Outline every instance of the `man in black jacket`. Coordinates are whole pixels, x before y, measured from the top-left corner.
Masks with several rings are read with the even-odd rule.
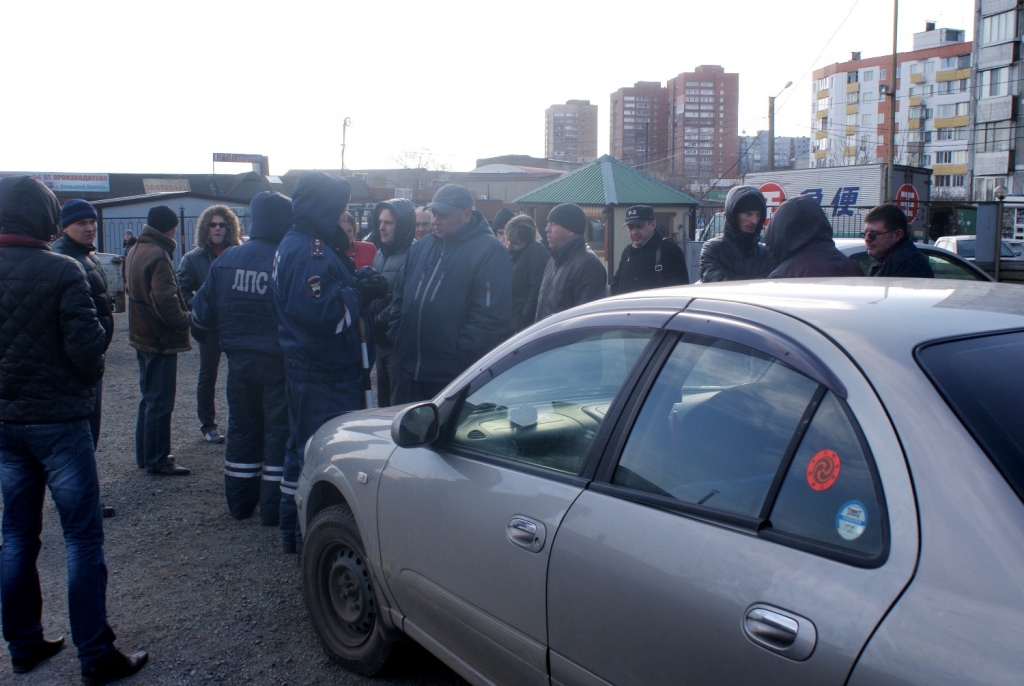
[[[689,279],[684,255],[680,247],[657,231],[654,209],[646,205],[637,205],[627,209],[626,220],[631,242],[622,252],[619,266],[611,285],[611,291],[613,295],[667,286],[689,284]]]
[[[109,346],[113,336],[114,324],[112,306],[108,291],[107,279],[100,262],[94,253],[98,214],[91,204],[81,199],[72,199],[61,208],[61,225],[64,233],[50,247],[54,252],[72,257],[79,261],[85,270],[99,321],[105,332],[105,341],[104,352]],[[102,378],[95,387],[95,408],[89,420],[95,449],[98,445],[102,411]],[[103,505],[102,510],[104,518],[115,516],[116,509]]]
[[[505,227],[507,247],[514,263],[512,281],[512,309],[511,332],[516,333],[528,327],[535,321],[540,289],[546,267],[550,257],[548,251],[539,240],[536,226],[532,218],[527,215],[518,215],[509,220]]]
[[[600,260],[586,244],[584,235],[587,222],[585,212],[576,204],[561,204],[552,209],[547,218],[546,230],[551,258],[547,264],[540,289],[536,320],[539,321],[558,312],[604,297],[607,281],[606,271]]]
[[[729,191],[724,208],[726,221],[723,234],[708,241],[703,246],[699,262],[700,277],[703,283],[722,281],[765,279],[774,267],[766,247],[759,242],[767,209],[764,197],[758,188],[749,185],[734,187]]]
[[[884,204],[875,207],[866,214],[864,236],[866,251],[873,260],[869,276],[892,277],[934,278],[933,272],[926,256],[918,250],[910,239],[908,222],[904,211],[896,204]]]
[[[102,522],[94,448],[88,420],[95,405],[94,389],[103,374],[106,335],[98,320],[85,273],[77,260],[53,253],[47,241],[57,233],[60,209],[55,197],[39,180],[24,175],[0,180],[0,319],[4,324],[0,329],[0,486],[3,496],[3,546],[0,552],[0,602],[4,637],[8,643],[14,673],[26,673],[61,650],[64,638],[45,640],[41,623],[42,600],[36,561],[39,553],[45,488],[49,488],[64,530],[68,573],[68,602],[72,638],[78,650],[84,684],[104,683],[136,673],[147,662],[146,652],[124,655],[114,645],[115,636],[107,622],[105,606],[107,571],[104,559]]]

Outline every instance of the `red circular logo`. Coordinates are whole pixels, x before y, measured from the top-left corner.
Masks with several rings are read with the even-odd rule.
[[[907,216],[908,223],[912,223],[916,220],[919,208],[919,196],[917,191],[912,184],[903,184],[898,190],[896,194],[896,202]]]
[[[766,223],[771,216],[774,210],[786,200],[786,193],[782,186],[774,182],[767,182],[760,185],[759,189],[765,198],[767,207],[767,212]]]
[[[831,450],[826,449],[818,452],[811,459],[806,472],[808,486],[817,491],[826,490],[832,486],[839,476],[841,464],[838,454]]]

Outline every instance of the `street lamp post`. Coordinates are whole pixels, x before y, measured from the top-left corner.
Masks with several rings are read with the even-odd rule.
[[[768,125],[768,170],[773,172],[775,167],[774,152],[774,126],[775,100],[781,93],[792,85],[793,81],[788,81],[784,87],[779,92],[776,96],[769,96],[769,102]]]
[[[346,138],[346,134],[347,128],[351,125],[351,121],[349,117],[345,117],[343,121],[343,140],[341,146],[341,167],[342,175],[344,175],[345,167],[345,156]]]
[[[994,190],[994,195],[998,201],[997,224],[995,234],[994,269],[994,279],[998,283],[1000,274],[1000,263],[1001,249],[1004,200],[1007,194],[1007,189],[1002,185],[998,185]]]

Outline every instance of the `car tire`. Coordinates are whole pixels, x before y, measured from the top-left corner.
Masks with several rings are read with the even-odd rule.
[[[365,561],[365,550],[351,511],[345,505],[335,505],[318,513],[308,527],[302,550],[302,587],[305,604],[319,640],[331,660],[356,673],[371,677],[380,672],[389,658],[393,644],[381,627],[380,607],[377,601],[371,573]]]

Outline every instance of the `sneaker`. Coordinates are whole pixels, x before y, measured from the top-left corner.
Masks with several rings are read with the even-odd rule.
[[[110,518],[116,516],[116,510],[114,507],[101,504],[102,516],[104,518]]]
[[[226,435],[222,434],[216,426],[202,433],[205,439],[208,443],[215,444],[223,443],[226,439]]]

